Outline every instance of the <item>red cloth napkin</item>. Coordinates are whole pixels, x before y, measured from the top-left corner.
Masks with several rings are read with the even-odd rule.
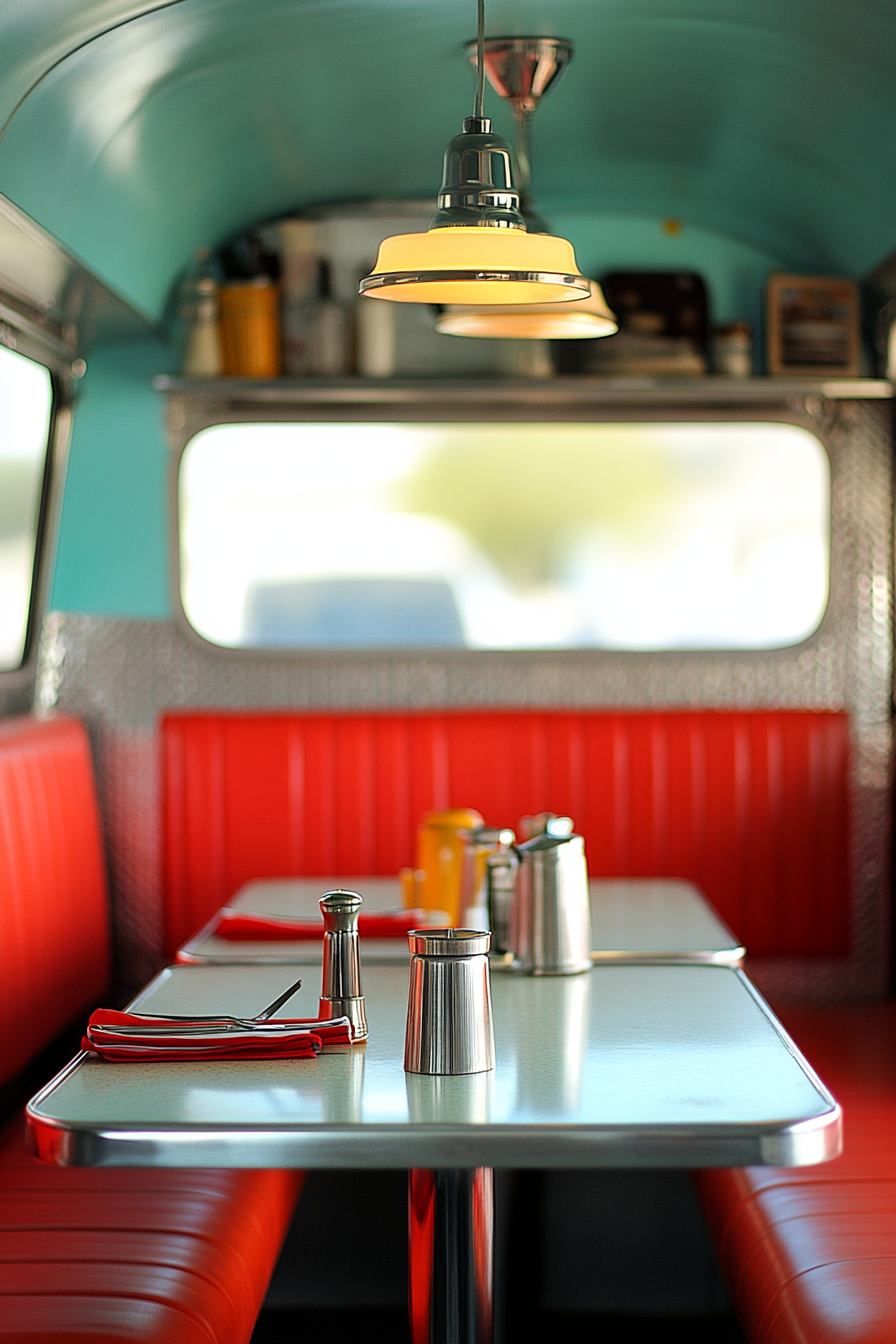
[[[225,1025],[221,1018],[195,1019],[157,1018],[100,1008],[91,1015],[81,1047],[113,1062],[163,1062],[205,1060],[312,1058],[332,1047],[350,1045],[354,1037],[349,1018],[328,1019],[271,1019],[246,1028]]]
[[[323,938],[323,921],[274,916],[238,911],[224,906],[218,913],[217,922],[210,931],[216,936],[227,940],[250,941],[281,941],[318,940]],[[401,938],[411,930],[426,925],[431,921],[433,912],[420,909],[402,909],[358,915],[358,935],[370,938]]]

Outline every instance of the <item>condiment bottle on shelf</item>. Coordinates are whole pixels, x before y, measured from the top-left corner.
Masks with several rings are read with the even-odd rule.
[[[752,374],[752,341],[750,324],[743,320],[714,327],[712,335],[713,369],[715,374],[736,378],[749,378]]]
[[[310,374],[319,377],[340,377],[349,372],[351,323],[349,310],[334,298],[332,290],[332,272],[330,264],[326,259],[320,259],[318,275],[318,300],[312,305],[308,347]]]
[[[397,304],[373,300],[360,296],[355,306],[356,346],[357,373],[364,378],[389,378],[395,375]]]
[[[219,290],[223,363],[225,376],[266,379],[279,377],[281,370],[281,354],[279,308],[280,261],[275,249],[276,241],[268,228],[248,232],[222,246],[219,255],[228,280]]]
[[[311,326],[318,296],[320,262],[317,224],[308,219],[283,219],[277,225],[281,263],[281,310],[282,362],[284,375],[295,377],[309,376],[311,370]]]
[[[186,337],[182,362],[182,372],[185,377],[216,377],[222,374],[222,356],[219,317],[218,285],[209,261],[210,253],[207,247],[196,252],[194,264],[182,282],[180,308],[186,331]]]
[[[232,281],[221,287],[220,294],[223,370],[226,376],[267,379],[279,377],[281,370],[281,355],[279,325],[279,287],[266,276],[258,276],[251,279]]]

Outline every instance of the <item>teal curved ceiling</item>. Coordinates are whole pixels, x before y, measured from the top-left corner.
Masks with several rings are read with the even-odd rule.
[[[473,81],[461,48],[474,27],[474,0],[182,0],[165,6],[116,0],[15,0],[0,10],[0,114],[6,117],[30,87],[0,143],[0,189],[146,313],[159,315],[171,282],[193,249],[257,220],[309,205],[348,198],[432,196],[437,187],[442,149],[468,109]],[[702,234],[729,239],[792,269],[859,275],[877,263],[896,242],[896,0],[490,0],[489,32],[551,32],[573,38],[577,56],[562,86],[542,105],[536,123],[536,181],[539,207],[559,219],[675,217]],[[487,110],[509,132],[509,114],[493,95]]]

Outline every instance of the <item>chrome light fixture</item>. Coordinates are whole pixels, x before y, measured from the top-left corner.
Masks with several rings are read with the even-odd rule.
[[[549,37],[499,37],[484,40],[481,55],[478,42],[467,44],[468,57],[482,75],[483,70],[495,91],[510,104],[517,124],[516,154],[520,192],[520,209],[530,235],[547,234],[548,226],[534,212],[531,201],[531,119],[542,97],[559,82],[573,56],[573,44],[565,39]],[[445,308],[435,323],[439,332],[452,335],[522,339],[591,339],[616,333],[618,325],[597,282],[587,281],[588,293],[562,303],[553,302],[475,305],[465,302],[451,304]]]
[[[368,297],[415,303],[472,305],[491,304],[530,305],[548,301],[565,303],[588,296],[590,282],[579,273],[572,246],[566,240],[541,232],[530,232],[519,208],[519,196],[514,184],[510,146],[492,131],[491,121],[483,115],[486,66],[483,58],[478,60],[477,85],[473,116],[463,122],[463,132],[450,142],[445,152],[443,179],[432,227],[425,233],[395,235],[382,241],[374,270],[360,282],[360,293]],[[484,0],[478,0],[478,53],[484,54]]]

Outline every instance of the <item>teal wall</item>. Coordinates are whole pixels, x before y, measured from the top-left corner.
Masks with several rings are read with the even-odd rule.
[[[150,388],[152,376],[171,370],[171,351],[159,341],[96,349],[91,356],[75,415],[51,598],[51,607],[107,615],[165,618],[171,611],[168,581],[167,450],[162,427],[162,398]]]

